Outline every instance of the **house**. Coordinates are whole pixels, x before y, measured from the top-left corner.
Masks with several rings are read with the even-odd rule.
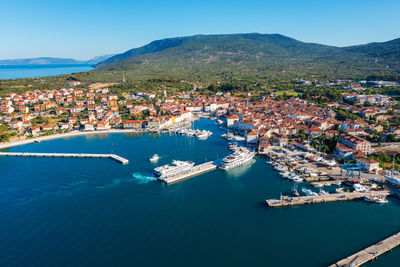
[[[226,126],[229,127],[233,126],[235,122],[239,120],[239,116],[237,115],[227,115],[226,118]]]
[[[366,155],[370,154],[373,150],[371,146],[370,142],[357,136],[352,135],[348,134],[341,134],[339,137],[338,143],[336,146],[336,154],[340,157],[344,157],[346,158],[350,156],[355,151],[360,151]]]
[[[123,123],[123,127],[126,129],[141,129],[142,127],[142,121],[138,120],[128,120],[124,122]]]
[[[363,170],[367,171],[368,172],[377,172],[381,169],[379,166],[379,162],[368,158],[357,158],[357,164],[363,168]]]
[[[36,136],[39,135],[40,135],[41,131],[39,126],[33,126],[35,127],[31,127],[31,130],[30,128],[32,135]]]

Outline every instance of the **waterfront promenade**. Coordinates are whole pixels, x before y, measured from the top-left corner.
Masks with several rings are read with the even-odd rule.
[[[217,168],[217,164],[213,161],[211,161],[195,166],[194,166],[188,170],[183,172],[176,175],[170,176],[163,178],[159,178],[161,181],[168,184],[178,182],[191,177],[213,170]]]
[[[43,136],[35,138],[28,139],[16,141],[14,142],[6,142],[0,143],[0,149],[6,148],[23,145],[32,143],[61,138],[79,136],[84,135],[99,134],[106,133],[104,134],[113,133],[138,133],[138,131],[133,129],[109,129],[109,130],[87,131],[74,131],[66,133],[60,134],[56,134],[47,136]]]
[[[48,157],[69,158],[109,158],[117,161],[125,165],[129,163],[130,162],[126,159],[115,154],[98,154],[68,153],[36,153],[14,152],[0,152],[0,156],[17,157]]]
[[[360,192],[348,192],[331,194],[314,196],[289,197],[284,197],[281,199],[267,199],[266,202],[269,207],[276,207],[293,206],[300,205],[321,203],[343,201],[361,199],[366,196],[379,197],[385,197],[390,195],[390,192],[386,190],[380,191],[374,191],[362,193]]]
[[[330,267],[336,267],[355,266],[359,266],[377,258],[379,256],[385,253],[390,251],[396,247],[400,245],[400,232],[393,235],[373,245],[354,254],[344,259],[343,259],[336,263],[331,265]]]

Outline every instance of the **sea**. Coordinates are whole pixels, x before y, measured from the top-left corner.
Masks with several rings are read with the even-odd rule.
[[[9,79],[28,78],[32,78],[50,76],[55,76],[65,74],[72,74],[70,73],[89,71],[93,69],[92,65],[88,64],[39,64],[37,65],[0,65],[0,79]]]
[[[155,167],[169,163],[175,159],[193,161],[197,164],[223,157],[230,153],[225,140],[220,137],[222,132],[212,120],[202,119],[193,123],[193,128],[211,130],[214,134],[205,140],[187,136],[150,133],[97,134],[57,139],[13,147],[1,151],[28,152],[114,153],[130,160],[127,166],[110,159],[43,158],[24,158],[0,157],[0,266],[253,266],[327,266],[399,231],[400,227],[400,201],[391,198],[388,205],[370,204],[362,200],[279,208],[268,208],[265,203],[265,199],[276,198],[291,191],[293,184],[278,175],[262,156],[257,156],[251,164],[225,171],[219,169],[173,184],[166,185],[154,179],[152,172]],[[366,266],[399,266],[400,249],[396,248]],[[156,163],[150,163],[149,158],[157,152],[161,159]],[[299,184],[299,191],[306,185]]]

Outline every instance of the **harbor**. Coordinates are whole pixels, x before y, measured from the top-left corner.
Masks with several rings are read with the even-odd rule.
[[[371,246],[360,251],[329,266],[330,267],[338,267],[355,266],[359,266],[376,259],[379,256],[392,250],[400,245],[400,232],[393,235]]]
[[[331,194],[312,196],[290,197],[283,197],[280,199],[267,199],[266,202],[269,207],[278,207],[293,206],[311,204],[332,202],[354,200],[358,199],[362,199],[367,196],[376,197],[386,197],[390,195],[390,192],[386,190],[381,191],[374,191],[362,193],[363,192],[347,192]]]
[[[46,157],[67,158],[107,158],[115,160],[125,165],[129,163],[129,160],[126,159],[115,154],[95,154],[73,153],[39,153],[17,152],[0,152],[0,156],[15,157]]]
[[[209,171],[214,170],[218,167],[215,161],[210,161],[205,163],[194,166],[182,172],[176,173],[178,174],[167,176],[168,177],[163,177],[157,178],[161,181],[167,184],[169,184],[181,181],[188,178],[196,176]]]

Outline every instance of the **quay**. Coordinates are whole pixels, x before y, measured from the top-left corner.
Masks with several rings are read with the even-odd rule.
[[[159,178],[161,181],[168,184],[177,182],[203,173],[206,172],[213,170],[217,168],[217,165],[215,161],[211,161],[198,165],[194,166],[190,169],[184,172],[180,173],[176,175],[170,176],[163,178]]]
[[[130,162],[126,159],[115,154],[98,154],[68,153],[36,153],[14,152],[0,152],[0,156],[17,157],[46,157],[75,158],[108,158],[113,159],[125,165],[129,163]]]
[[[337,193],[324,195],[312,196],[290,197],[286,197],[282,199],[269,199],[265,201],[269,207],[276,207],[293,206],[300,205],[321,203],[341,201],[360,199],[364,198],[365,196],[380,197],[385,197],[390,195],[390,192],[386,190],[380,191],[374,191],[362,193],[360,192],[351,192]]]
[[[354,254],[334,264],[330,265],[330,267],[336,267],[355,266],[359,266],[377,258],[379,256],[385,253],[390,251],[396,247],[400,245],[400,232],[393,235],[373,245]]]

